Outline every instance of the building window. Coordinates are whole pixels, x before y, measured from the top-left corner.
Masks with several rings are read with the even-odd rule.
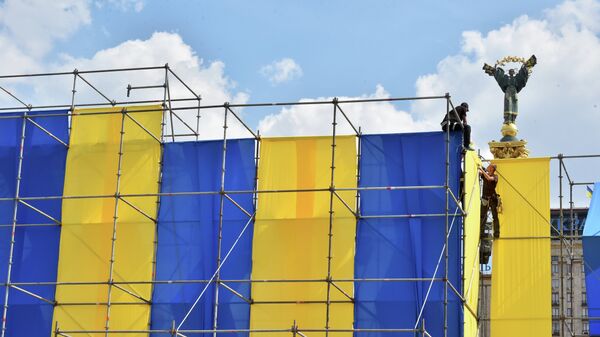
[[[558,264],[554,263],[553,263],[551,267],[552,271],[552,274],[558,274],[559,272],[559,268]]]
[[[572,317],[572,310],[571,308],[567,308],[566,311],[566,316],[570,318]]]
[[[583,292],[582,293],[582,305],[587,305],[587,292],[585,291]]]
[[[589,322],[587,321],[583,321],[582,324],[582,330],[583,334],[584,334],[588,335],[589,333]]]
[[[581,267],[581,273],[585,275],[586,269],[585,262],[582,262]]]
[[[552,333],[554,336],[558,336],[560,333],[560,325],[559,321],[553,321],[552,324]]]
[[[552,263],[557,263],[558,261],[558,256],[554,255],[556,256],[553,256],[551,257],[552,261]]]
[[[557,292],[553,292],[552,295],[552,304],[554,305],[559,304],[559,293]]]
[[[553,307],[552,310],[552,314],[553,318],[558,319],[559,317],[559,308],[557,307]]]
[[[582,318],[588,318],[588,308],[586,307],[582,307]]]
[[[552,279],[552,287],[556,289],[560,288],[559,287],[559,280],[557,279]]]

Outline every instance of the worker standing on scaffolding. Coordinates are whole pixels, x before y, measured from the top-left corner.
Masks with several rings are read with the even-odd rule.
[[[470,145],[471,141],[471,127],[467,123],[467,113],[469,110],[469,106],[465,101],[458,106],[454,109],[449,111],[446,115],[441,123],[442,129],[445,133],[449,127],[450,131],[462,130],[463,134],[463,145],[466,150],[473,150]]]
[[[498,182],[498,177],[496,173],[496,164],[489,164],[486,170],[479,168],[480,175],[483,181],[483,187],[481,203],[481,219],[480,226],[482,238],[484,236],[487,220],[488,212],[491,208],[493,219],[493,234],[494,238],[498,238],[500,235],[500,226],[498,216],[498,196],[496,192],[496,186]]]

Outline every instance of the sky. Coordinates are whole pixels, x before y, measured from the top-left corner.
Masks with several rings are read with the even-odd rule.
[[[84,70],[118,67],[169,65],[202,97],[202,104],[311,101],[316,100],[426,96],[450,93],[455,104],[465,101],[470,105],[468,120],[473,129],[473,141],[484,156],[491,157],[486,142],[500,138],[503,95],[496,83],[481,70],[484,61],[491,64],[503,56],[538,57],[538,63],[520,96],[519,137],[528,140],[532,156],[549,156],[600,153],[600,2],[595,0],[557,1],[503,1],[499,4],[483,1],[277,1],[273,0],[243,1],[55,0],[4,0],[0,5],[0,74],[11,74],[80,69]],[[344,107],[351,119],[367,133],[388,132],[412,132],[437,130],[445,109],[444,101],[419,101],[400,104],[383,103],[355,105]],[[266,135],[304,135],[329,134],[331,109],[323,106],[242,109],[238,111],[251,127]],[[30,104],[70,104],[72,78],[37,79],[0,80],[0,84]],[[126,100],[125,86],[161,84],[165,73],[156,72],[91,75],[86,77],[112,99]],[[600,181],[600,160],[569,160],[566,167],[577,182]],[[222,111],[208,112],[202,114],[201,133],[207,139],[221,136]],[[79,87],[78,103],[102,100],[88,88]],[[135,91],[130,99],[162,98],[161,90]],[[578,205],[585,206],[584,188],[576,187],[575,193]],[[0,96],[0,106],[18,106],[10,97]],[[185,88],[173,85],[173,97],[186,97]],[[239,125],[230,129],[233,136],[248,136]],[[195,124],[195,117],[190,114],[184,119]],[[341,131],[349,133],[348,126],[341,125]],[[558,175],[553,161],[553,180]]]

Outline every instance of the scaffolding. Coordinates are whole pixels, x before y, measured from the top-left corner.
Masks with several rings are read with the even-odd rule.
[[[575,320],[582,322],[600,320],[600,317],[582,315],[578,316],[573,315],[574,291],[574,278],[571,271],[568,274],[568,285],[565,284],[565,277],[567,273],[565,269],[566,265],[572,266],[580,260],[585,270],[591,271],[592,269],[586,262],[582,255],[577,254],[576,245],[582,245],[582,235],[583,227],[579,228],[575,228],[574,196],[574,187],[579,186],[593,186],[595,182],[575,182],[570,176],[565,163],[568,160],[577,160],[595,158],[600,158],[600,154],[584,155],[567,155],[559,154],[551,159],[557,160],[558,170],[559,192],[559,229],[552,225],[552,237],[559,241],[559,297],[559,318],[560,325],[559,330],[560,336],[579,336],[574,327]],[[563,203],[565,178],[569,189],[569,197],[568,206],[566,210]],[[566,303],[571,303],[571,315],[567,313]],[[568,231],[565,231],[565,223],[569,224]],[[565,299],[565,292],[569,296]],[[565,211],[569,213],[565,217]],[[587,334],[590,333],[588,328]]]
[[[11,229],[11,234],[7,278],[0,286],[6,288],[3,304],[1,337],[6,337],[6,324],[10,313],[9,290],[19,291],[43,302],[57,306],[64,305],[22,288],[26,286],[61,285],[68,286],[102,284],[109,288],[109,296],[105,305],[107,309],[106,326],[102,331],[62,330],[59,321],[53,328],[53,336],[69,336],[95,333],[107,336],[116,334],[149,333],[171,336],[185,336],[197,334],[238,333],[288,333],[292,336],[308,336],[312,333],[365,333],[373,332],[388,333],[406,333],[422,336],[431,336],[422,315],[432,286],[436,282],[443,282],[443,322],[427,322],[427,326],[443,324],[444,337],[448,335],[448,304],[451,293],[477,318],[478,309],[469,307],[460,291],[461,285],[453,284],[448,275],[449,252],[448,240],[452,231],[458,231],[464,223],[456,224],[457,217],[466,217],[468,210],[450,188],[450,131],[445,134],[445,182],[432,186],[385,186],[346,188],[341,189],[334,186],[336,151],[336,138],[339,134],[339,122],[347,122],[357,140],[358,147],[357,160],[360,160],[362,129],[354,124],[344,110],[348,105],[425,100],[443,101],[448,114],[455,108],[448,93],[438,96],[340,100],[336,98],[322,101],[239,104],[227,102],[215,105],[203,105],[201,95],[193,89],[167,64],[163,66],[60,72],[0,76],[0,81],[37,77],[48,78],[61,77],[72,78],[70,103],[54,105],[30,105],[3,86],[0,89],[20,104],[13,107],[0,107],[0,120],[22,118],[15,196],[10,198],[0,198],[0,201],[14,202],[12,223],[0,225]],[[201,115],[205,111],[222,111],[222,155],[220,189],[215,191],[196,191],[169,193],[119,194],[119,173],[114,193],[105,195],[21,197],[20,192],[24,145],[27,136],[25,125],[30,123],[67,148],[68,144],[38,123],[27,113],[48,109],[69,109],[65,114],[50,114],[36,113],[35,117],[48,117],[67,116],[69,120],[69,133],[76,108],[106,107],[107,111],[97,111],[92,114],[121,114],[121,135],[119,145],[119,169],[121,165],[125,119],[130,120],[161,144],[200,138]],[[445,192],[445,212],[437,214],[412,214],[382,215],[378,217],[399,218],[429,216],[445,218],[445,239],[440,251],[434,276],[425,278],[369,278],[333,279],[331,273],[333,202],[338,199],[357,219],[369,217],[360,214],[360,192],[370,190],[385,191],[437,189]],[[209,279],[200,280],[138,281],[114,281],[112,275],[115,256],[116,233],[119,204],[124,204],[157,224],[157,214],[147,214],[127,200],[133,197],[155,197],[160,204],[160,197],[180,195],[218,195],[220,200],[217,268]],[[330,188],[283,190],[259,190],[256,182],[253,190],[235,191],[225,189],[227,140],[232,139],[228,133],[232,120],[247,131],[248,137],[256,140],[255,164],[258,169],[261,138],[260,132],[250,127],[241,117],[240,110],[246,108],[289,107],[304,105],[318,105],[331,107],[331,115],[321,117],[324,123],[331,123]],[[246,230],[255,218],[256,212],[248,212],[232,198],[237,194],[252,194],[256,210],[259,193],[286,193],[290,192],[329,192],[329,215],[328,270],[326,279],[280,279],[258,280],[246,279],[230,280],[221,278],[220,271]],[[102,282],[13,282],[11,278],[16,227],[32,225],[18,224],[18,205],[24,205],[50,221],[42,226],[61,226],[61,222],[29,203],[36,200],[61,200],[78,198],[99,199],[114,199],[115,206],[109,280]],[[253,282],[320,282],[326,284],[327,293],[326,308],[326,326],[321,329],[305,329],[291,321],[288,329],[257,329],[223,330],[217,326],[218,291],[228,291],[249,303],[253,302],[230,287],[226,283],[249,283]],[[337,284],[345,282],[429,282],[428,291],[414,326],[389,329],[329,329],[330,292],[334,289],[341,290]],[[177,284],[190,283],[205,284],[182,321],[174,322],[169,330],[115,330],[110,328],[110,312],[111,306],[110,293],[113,287],[132,295],[132,303],[151,302],[123,288],[127,284]],[[137,90],[160,89],[162,98],[141,100],[116,100],[109,97],[87,76],[93,74],[135,73],[140,72],[160,72],[164,82],[159,85],[128,85],[123,88],[129,98]],[[182,326],[211,285],[215,285],[214,318],[211,330],[183,330]],[[249,217],[231,248],[226,252],[222,252],[221,236],[223,221],[223,207],[228,201]],[[163,109],[161,137],[152,134],[136,118],[136,114],[145,110],[128,111],[125,107],[133,104],[161,104]],[[570,188],[570,215],[573,220],[573,187],[580,184],[572,181],[564,164],[565,159],[600,157],[600,155],[578,156],[559,156],[551,158],[559,161],[560,201],[561,224],[563,219],[563,171],[567,176]],[[564,232],[562,226],[552,238],[559,239],[567,251],[580,236]],[[82,85],[96,93],[101,102],[78,102],[76,94]],[[354,208],[340,196],[340,191],[355,191],[356,204]],[[176,97],[172,93],[173,81],[184,87],[187,94]],[[575,318],[561,315],[561,332]],[[464,248],[460,254],[462,282],[465,269]],[[2,112],[22,112],[21,116],[2,114]],[[436,274],[443,264],[444,273]],[[349,304],[355,301],[347,294]],[[112,111],[116,107],[122,107],[121,111]],[[360,170],[355,178],[360,179]]]

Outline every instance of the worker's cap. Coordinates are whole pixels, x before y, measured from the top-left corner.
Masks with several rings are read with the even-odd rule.
[[[462,102],[464,103],[461,103],[462,108],[463,106],[468,112],[469,110],[469,106],[466,102]]]

